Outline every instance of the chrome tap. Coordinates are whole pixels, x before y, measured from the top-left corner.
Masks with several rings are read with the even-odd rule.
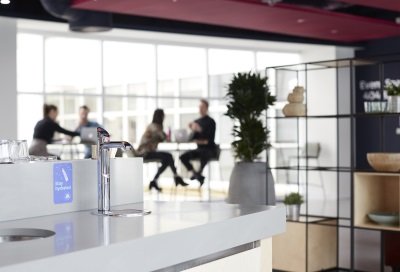
[[[97,130],[97,136],[98,140],[97,145],[97,153],[98,175],[98,213],[103,214],[108,214],[110,211],[110,153],[110,149],[117,148],[121,148],[124,150],[134,149],[130,143],[124,141],[116,142],[111,142],[109,133],[105,129],[98,127]]]

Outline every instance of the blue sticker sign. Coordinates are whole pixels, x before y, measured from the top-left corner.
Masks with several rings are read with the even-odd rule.
[[[55,204],[67,203],[71,203],[73,199],[73,190],[72,167],[72,163],[57,163],[53,165],[53,189],[54,187],[53,199]]]

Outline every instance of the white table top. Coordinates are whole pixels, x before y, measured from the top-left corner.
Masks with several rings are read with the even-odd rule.
[[[40,228],[55,231],[57,235],[47,238],[27,241],[0,243],[0,271],[148,271],[159,269],[195,259],[251,242],[267,238],[284,231],[286,223],[284,207],[250,206],[243,206],[220,203],[186,202],[146,202],[137,204],[131,204],[117,207],[120,209],[144,207],[152,211],[152,214],[142,217],[127,218],[96,216],[87,211],[67,213],[4,222],[0,222],[0,229],[11,228]]]

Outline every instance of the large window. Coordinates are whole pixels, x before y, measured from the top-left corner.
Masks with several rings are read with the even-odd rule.
[[[151,99],[147,99],[147,97],[155,97],[156,93],[155,76],[155,46],[150,44],[131,43],[125,42],[103,41],[103,76],[104,96],[103,125],[113,134],[113,138],[118,139],[126,139],[132,142],[137,142],[140,138],[141,131],[150,120],[149,117],[154,109],[155,103],[151,103]]]
[[[199,98],[208,98],[210,105],[210,114],[217,122],[216,142],[223,146],[222,178],[228,180],[230,171],[233,166],[233,157],[230,150],[232,122],[224,114],[226,110],[225,92],[228,83],[234,72],[263,71],[265,66],[279,64],[293,63],[298,61],[299,55],[295,53],[278,53],[256,50],[242,50],[209,46],[191,46],[184,43],[178,44],[141,42],[134,40],[106,38],[84,38],[71,37],[67,34],[56,36],[48,36],[39,32],[35,34],[19,33],[18,38],[18,138],[31,140],[34,125],[42,116],[42,103],[51,103],[58,106],[60,114],[58,119],[61,125],[70,129],[75,129],[78,123],[78,107],[85,104],[92,108],[89,118],[100,122],[111,133],[114,140],[125,139],[137,145],[145,128],[151,120],[153,112],[156,108],[163,108],[166,114],[164,126],[171,129],[187,128],[187,124],[198,116]]]
[[[44,85],[43,82],[43,36],[40,35],[20,33],[17,38],[17,89],[21,94],[23,91],[24,95],[18,95],[18,135],[19,139],[31,139],[33,135],[34,124],[42,117],[42,106],[44,99],[42,94]]]
[[[72,38],[60,37],[47,37],[44,43],[44,80],[45,102],[56,104],[59,108],[59,119],[63,126],[72,130],[77,127],[77,111],[80,105],[89,103],[92,107],[91,119],[101,121],[101,113],[100,100],[92,95],[101,94],[101,58],[99,58],[101,51],[101,42],[94,40]]]
[[[34,92],[42,92],[43,90],[43,45],[43,36],[39,35],[31,34],[26,34],[20,33],[17,38],[17,46],[18,44],[17,53],[17,88],[19,92],[31,93]]]

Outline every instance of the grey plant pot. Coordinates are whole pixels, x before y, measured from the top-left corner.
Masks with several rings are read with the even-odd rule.
[[[300,205],[298,204],[295,204],[291,205],[285,205],[286,207],[286,216],[288,220],[297,221],[299,220],[300,216]]]
[[[241,204],[248,204],[275,205],[275,190],[273,177],[271,171],[268,169],[268,197],[266,197],[267,187],[267,166],[265,162],[237,162],[234,167],[231,174],[227,200],[228,203]]]

